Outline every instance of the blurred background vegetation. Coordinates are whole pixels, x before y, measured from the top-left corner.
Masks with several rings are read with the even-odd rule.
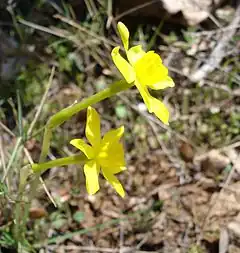
[[[146,251],[167,252],[220,252],[222,226],[228,226],[240,210],[238,203],[232,204],[232,209],[208,218],[211,198],[218,195],[239,158],[240,134],[240,70],[239,55],[239,1],[209,1],[204,17],[200,18],[203,10],[195,2],[193,10],[181,6],[174,12],[164,1],[44,0],[0,0],[0,141],[0,172],[2,177],[5,168],[10,168],[7,183],[0,183],[0,251],[5,253],[9,249],[24,248],[25,252],[90,252]],[[148,114],[140,96],[134,88],[96,105],[97,109],[102,116],[102,126],[103,132],[120,125],[125,125],[124,141],[129,172],[119,175],[129,195],[122,201],[103,181],[101,191],[94,197],[87,196],[81,169],[74,167],[53,169],[44,173],[43,178],[48,189],[56,203],[56,208],[41,187],[31,206],[28,222],[27,241],[17,246],[12,232],[13,210],[21,167],[29,162],[28,154],[35,163],[39,157],[44,126],[51,115],[64,108],[107,87],[121,77],[111,60],[110,52],[114,46],[120,44],[116,31],[116,23],[121,20],[130,28],[132,45],[141,44],[145,50],[155,50],[162,58],[176,84],[174,88],[152,93],[162,99],[171,112],[170,126],[165,126],[154,117]],[[54,132],[49,159],[71,155],[76,151],[69,146],[70,139],[84,137],[85,111],[75,116]],[[56,70],[39,118],[31,134],[28,130],[43,98],[53,66]],[[236,231],[229,233],[230,240],[222,239],[228,247],[229,252],[240,252],[236,242]],[[203,76],[196,78],[196,73],[209,62],[213,62],[214,68]],[[231,179],[236,190],[240,167]],[[221,61],[213,60],[213,51],[223,44],[217,54]],[[176,1],[176,6],[182,1]]]

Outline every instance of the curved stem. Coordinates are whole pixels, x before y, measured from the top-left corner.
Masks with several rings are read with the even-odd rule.
[[[87,107],[97,103],[118,93],[131,87],[132,85],[123,80],[122,80],[112,84],[109,88],[104,89],[104,90],[97,93],[96,94],[89,97],[80,102],[62,110],[51,117],[48,123],[48,127],[52,129],[55,128],[63,123],[74,115],[82,110],[87,108]]]
[[[83,154],[79,154],[81,155],[76,155],[62,158],[53,160],[45,163],[33,164],[31,165],[34,173],[41,173],[45,171],[45,170],[53,167],[62,166],[73,164],[80,164],[87,161],[89,159]]]
[[[116,94],[129,88],[134,84],[128,84],[126,81],[122,80],[112,84],[110,87],[103,90],[94,95],[87,98],[80,102],[62,110],[51,117],[45,127],[45,131],[44,136],[39,162],[41,163],[45,161],[50,145],[50,141],[52,133],[52,130],[63,123],[74,115],[82,110],[87,108],[87,107],[97,103]]]

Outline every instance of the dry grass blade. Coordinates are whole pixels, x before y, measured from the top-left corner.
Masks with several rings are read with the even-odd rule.
[[[22,137],[18,137],[20,138],[17,138],[17,140],[11,156],[5,171],[1,181],[2,183],[6,180],[11,167],[16,157],[20,147],[22,144]]]
[[[6,126],[0,121],[0,125],[2,129],[6,131],[10,136],[15,137],[14,133]]]
[[[45,184],[43,179],[41,178],[43,177],[40,177],[40,181],[48,197],[55,207],[57,207],[57,205],[54,199],[46,186],[46,184]],[[24,152],[30,164],[33,164],[34,163],[30,154],[26,148],[24,148]]]
[[[5,155],[3,149],[3,145],[2,136],[0,136],[0,152],[1,162],[3,169],[4,173],[6,173],[6,168]],[[9,190],[9,184],[8,179],[6,179],[6,183]]]
[[[106,38],[96,34],[94,32],[90,31],[83,27],[79,24],[72,20],[62,16],[58,14],[54,16],[55,18],[59,19],[63,22],[68,24],[89,35],[92,36],[92,37],[102,41],[111,46],[118,46],[118,45],[110,40],[106,39]]]
[[[54,35],[58,37],[65,38],[65,35],[55,31],[52,29],[36,24],[33,23],[22,19],[19,19],[18,22],[22,24],[37,30],[48,33]]]
[[[28,136],[30,136],[31,135],[35,125],[39,117],[45,102],[46,101],[49,90],[52,84],[53,79],[55,71],[55,67],[52,67],[51,73],[46,89],[44,94],[41,100],[40,104],[33,120],[28,130],[27,135]]]

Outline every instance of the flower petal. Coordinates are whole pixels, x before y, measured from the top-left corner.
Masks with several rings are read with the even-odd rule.
[[[95,194],[99,189],[99,183],[98,179],[100,168],[98,164],[93,160],[92,160],[88,162],[84,165],[84,172],[86,179],[86,184],[87,192],[91,195]]]
[[[123,146],[121,143],[117,142],[110,143],[108,142],[102,146],[97,158],[99,163],[103,167],[113,168],[118,167],[124,167],[126,163],[125,162],[124,155],[124,151]]]
[[[134,66],[136,73],[138,81],[141,85],[143,85],[148,86],[154,89],[163,89],[167,87],[173,87],[173,82],[171,78],[169,78],[168,74],[168,70],[162,63],[160,56],[152,51],[149,51],[142,57],[138,60]]]
[[[122,22],[118,22],[117,26],[122,42],[126,51],[128,50],[129,42],[129,33],[128,29]]]
[[[128,59],[131,64],[132,65],[133,65],[141,58],[147,53],[143,50],[141,45],[137,45],[137,46],[132,47],[127,51],[127,55]]]
[[[133,67],[120,55],[119,51],[120,47],[116,47],[112,50],[111,54],[113,61],[116,66],[125,79],[128,83],[132,83],[135,79],[135,73]]]
[[[125,195],[124,189],[123,188],[120,182],[116,177],[117,176],[115,176],[108,171],[108,169],[102,169],[103,176],[104,176],[106,180],[110,183],[119,195],[123,198]]]
[[[104,136],[102,140],[102,144],[104,145],[104,143],[108,142],[112,142],[116,141],[118,142],[122,136],[124,132],[124,126],[122,126],[118,128],[113,130],[108,131]]]
[[[166,80],[158,82],[159,83],[149,84],[148,83],[148,87],[152,89],[157,90],[164,89],[169,87],[173,87],[175,86],[174,82],[171,77],[167,76],[166,79]]]
[[[98,149],[100,145],[101,138],[100,127],[100,120],[99,115],[95,109],[89,106],[87,110],[87,120],[85,133],[88,140],[93,147],[94,149]]]
[[[153,97],[151,97],[150,104],[149,112],[150,110],[150,112],[155,114],[164,124],[168,125],[169,117],[169,112],[166,106],[159,100]]]
[[[166,106],[159,100],[151,96],[148,90],[147,91],[147,87],[142,85],[137,82],[135,82],[135,84],[139,91],[150,113],[154,113],[163,123],[168,125],[169,116],[169,112]]]
[[[111,168],[111,173],[113,174],[117,174],[128,169],[126,168],[128,167],[122,166],[121,167]],[[105,168],[108,169],[110,168]]]
[[[148,91],[146,86],[142,85],[137,81],[136,80],[135,84],[141,95],[145,104],[149,110],[150,104],[150,102],[151,96]]]
[[[92,147],[84,142],[84,140],[80,139],[74,139],[70,141],[70,145],[71,144],[80,150],[86,155],[88,159],[92,159],[94,156],[94,151]]]

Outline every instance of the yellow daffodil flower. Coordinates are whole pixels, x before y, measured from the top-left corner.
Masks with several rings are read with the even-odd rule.
[[[84,172],[86,179],[86,187],[89,194],[92,195],[96,193],[99,189],[99,183],[98,178],[100,170],[105,178],[114,188],[121,197],[124,197],[125,193],[123,188],[121,184],[114,174],[116,174],[126,169],[125,165],[123,145],[119,141],[124,132],[124,128],[123,126],[117,129],[107,132],[101,139],[100,126],[100,119],[98,113],[92,107],[88,107],[87,112],[87,119],[85,132],[88,140],[91,145],[87,144],[81,139],[75,139],[70,142],[71,144],[82,151],[86,156],[89,160],[84,166]]]
[[[159,55],[152,51],[145,52],[140,45],[134,46],[129,49],[129,32],[126,26],[120,21],[117,26],[126,54],[128,61],[121,56],[119,52],[120,46],[114,48],[111,53],[113,61],[120,72],[128,83],[134,83],[141,95],[150,113],[154,113],[163,123],[168,124],[169,116],[169,112],[165,105],[159,100],[151,96],[148,90],[150,88],[156,90],[164,89],[168,87],[173,87],[174,83],[172,79],[168,75],[168,70],[163,64],[161,59]]]

